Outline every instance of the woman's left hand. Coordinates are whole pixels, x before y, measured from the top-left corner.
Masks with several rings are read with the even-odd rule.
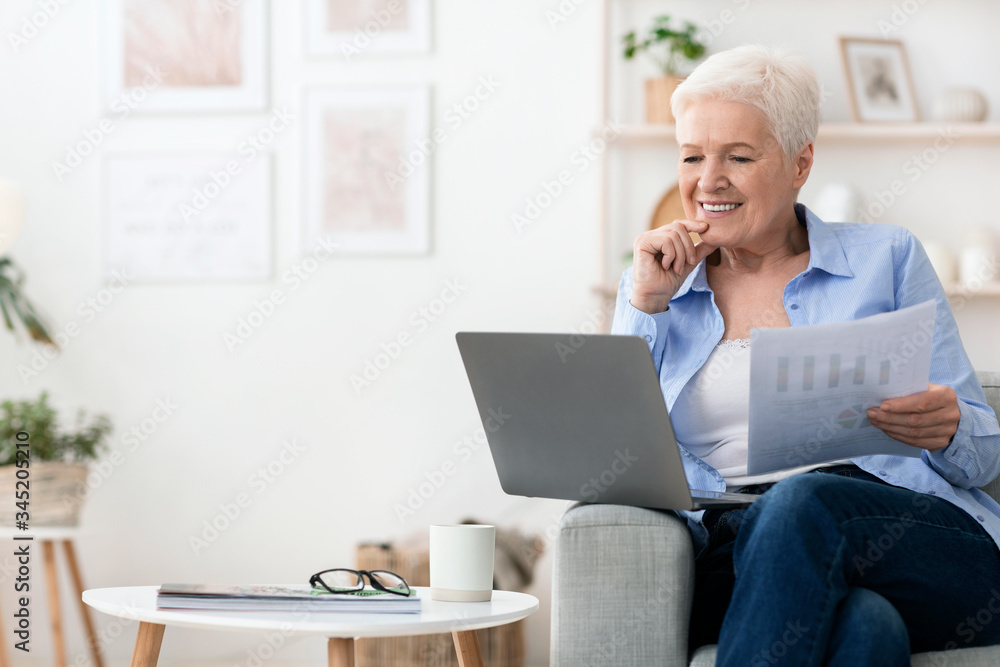
[[[932,451],[943,449],[948,445],[956,432],[961,415],[955,390],[948,386],[929,383],[927,391],[904,397],[887,399],[878,406],[868,410],[867,415],[871,423],[891,437],[907,444]]]

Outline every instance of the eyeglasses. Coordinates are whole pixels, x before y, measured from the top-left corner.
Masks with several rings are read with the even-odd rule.
[[[364,571],[338,568],[321,571],[311,576],[308,582],[314,586],[321,586],[332,593],[347,593],[363,591],[365,587],[364,577],[367,576],[373,588],[382,592],[406,596],[410,596],[410,587],[402,577],[394,573],[384,570]]]

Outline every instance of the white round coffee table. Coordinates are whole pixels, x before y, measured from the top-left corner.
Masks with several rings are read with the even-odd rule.
[[[131,663],[132,667],[151,667],[156,665],[165,627],[169,625],[220,630],[247,631],[278,631],[290,635],[320,635],[328,638],[328,662],[331,667],[354,667],[354,638],[402,636],[451,632],[461,667],[483,667],[476,630],[506,624],[525,618],[538,609],[538,600],[531,595],[506,591],[493,591],[492,601],[473,603],[442,602],[431,600],[427,587],[415,587],[422,604],[421,613],[375,613],[161,610],[156,607],[157,586],[91,589],[83,592],[83,603],[110,615],[141,621]]]

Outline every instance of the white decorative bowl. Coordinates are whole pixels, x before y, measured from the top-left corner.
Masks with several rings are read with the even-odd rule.
[[[933,105],[932,116],[934,120],[948,122],[980,122],[986,119],[988,111],[988,106],[986,98],[978,89],[953,87],[945,90],[937,97]]]

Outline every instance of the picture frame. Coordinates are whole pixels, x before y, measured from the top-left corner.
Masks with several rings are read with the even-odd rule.
[[[425,53],[430,50],[431,0],[321,0],[306,0],[305,13],[305,39],[308,55],[319,57],[341,56],[346,62],[353,62],[356,57],[363,57],[369,54],[404,54]]]
[[[840,45],[844,68],[847,80],[853,120],[857,122],[918,122],[920,118],[905,47],[901,41],[871,38],[840,37]]]
[[[430,251],[430,186],[433,155],[443,135],[443,129],[430,133],[430,89],[425,85],[371,86],[372,87],[338,86],[309,88],[305,90],[303,134],[304,145],[305,247],[309,248],[322,240],[336,245],[338,254],[399,255],[425,254]]]
[[[264,110],[268,104],[267,0],[103,0],[102,8],[104,86],[102,93],[104,110],[114,112],[255,111]]]
[[[106,275],[124,271],[137,282],[222,281],[266,280],[272,277],[272,172],[270,156],[264,153],[243,160],[225,152],[157,153],[111,152],[104,158],[104,267]]]

